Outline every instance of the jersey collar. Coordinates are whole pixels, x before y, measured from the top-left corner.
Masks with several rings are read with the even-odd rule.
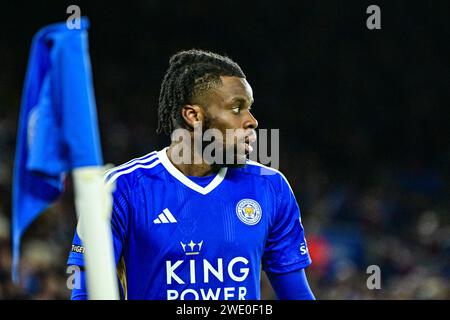
[[[203,187],[194,182],[188,178],[172,164],[167,155],[167,151],[168,147],[158,151],[158,157],[163,165],[170,174],[179,181],[189,188],[200,193],[201,194],[205,195],[214,190],[224,179],[228,168],[226,167],[221,168],[214,178],[207,186]]]

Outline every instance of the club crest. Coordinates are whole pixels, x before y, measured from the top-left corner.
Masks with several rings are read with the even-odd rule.
[[[260,221],[262,213],[262,210],[259,204],[259,203],[254,200],[250,199],[243,199],[238,202],[238,203],[236,207],[236,211],[237,215],[242,222],[248,225],[255,225]]]

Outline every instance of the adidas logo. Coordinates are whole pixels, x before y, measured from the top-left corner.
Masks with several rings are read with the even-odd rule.
[[[152,222],[156,224],[165,223],[176,223],[177,221],[169,210],[168,208],[167,208],[163,210],[163,212],[158,215],[158,218],[157,218]]]

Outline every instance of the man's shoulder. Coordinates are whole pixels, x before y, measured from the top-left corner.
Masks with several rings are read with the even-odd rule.
[[[245,167],[239,169],[240,173],[249,175],[255,179],[262,179],[267,180],[274,186],[276,190],[282,190],[286,184],[289,185],[288,181],[281,171],[271,167],[267,166],[255,161],[247,160]]]
[[[149,177],[154,176],[159,174],[163,168],[160,164],[161,162],[158,151],[153,151],[143,156],[136,158],[132,159],[125,163],[112,168],[106,171],[104,175],[105,182],[108,184],[116,183],[117,184],[125,184],[132,185],[139,180],[144,176]]]

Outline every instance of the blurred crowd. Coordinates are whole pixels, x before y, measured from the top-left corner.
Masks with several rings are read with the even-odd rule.
[[[104,160],[109,163],[120,164],[166,145],[169,139],[155,135],[158,94],[169,56],[178,50],[195,47],[228,54],[240,64],[253,88],[255,99],[254,114],[262,128],[280,128],[280,169],[289,180],[299,203],[313,264],[306,271],[313,292],[318,299],[450,299],[450,149],[448,61],[448,1],[427,2],[417,7],[396,1],[383,4],[383,28],[377,32],[368,31],[364,23],[364,3],[299,1],[278,5],[268,0],[259,1],[257,7],[250,2],[236,1],[227,4],[198,1],[183,2],[176,6],[161,0],[131,2],[125,6],[105,5],[91,1],[81,5],[83,13],[91,18],[90,47]],[[11,282],[11,194],[12,172],[20,97],[32,35],[42,26],[65,17],[66,5],[45,6],[33,1],[25,11],[19,6],[5,5],[4,27],[0,28],[0,209],[0,299],[66,299],[71,296],[67,286],[66,262],[76,223],[71,180],[68,176],[65,194],[33,224],[25,235],[22,248],[21,281],[17,286]],[[374,268],[379,267],[381,278],[379,289],[368,289],[367,282]],[[270,285],[263,274],[262,298],[274,299]]]
[[[410,167],[392,168],[377,167],[375,163],[365,182],[344,179],[336,180],[322,167],[320,159],[314,154],[295,154],[291,150],[283,154],[290,162],[281,160],[281,169],[288,178],[296,194],[302,213],[302,218],[313,263],[307,270],[310,285],[318,299],[450,299],[450,232],[448,186],[439,173],[418,164]],[[70,176],[67,181],[65,194],[35,222],[25,236],[22,249],[21,280],[17,286],[11,282],[10,206],[14,141],[16,132],[16,120],[4,115],[0,120],[0,190],[1,194],[0,219],[0,299],[68,299],[71,293],[67,288],[66,262],[76,222]],[[371,265],[379,266],[381,273],[380,289],[369,290],[367,280],[371,274],[367,269]],[[262,299],[276,298],[264,274],[262,280]],[[112,135],[120,129],[114,125],[107,129]],[[134,128],[128,134],[132,135]]]

